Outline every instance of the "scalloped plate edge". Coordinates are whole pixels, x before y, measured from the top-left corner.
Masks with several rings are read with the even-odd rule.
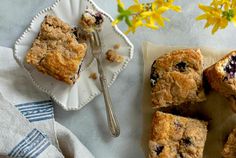
[[[31,21],[29,26],[23,33],[16,41],[13,50],[13,55],[16,61],[27,73],[33,83],[37,88],[50,96],[54,102],[60,106],[65,110],[67,111],[74,110],[79,110],[101,93],[101,92],[92,93],[88,98],[86,101],[82,102],[79,106],[75,107],[68,107],[57,100],[55,96],[47,90],[41,87],[40,86],[34,79],[32,76],[32,75],[26,68],[17,55],[17,51],[18,51],[17,47],[25,36],[32,28],[32,25],[37,18],[42,14],[44,14],[44,13],[54,9],[61,0],[56,0],[56,2],[51,6],[41,11],[33,17],[32,21]],[[134,47],[133,45],[127,37],[121,32],[117,26],[115,26],[111,28],[113,28],[116,34],[117,34],[122,38],[123,38],[125,42],[129,47],[129,59],[124,62],[121,68],[115,72],[113,74],[112,80],[108,83],[108,87],[110,87],[114,82],[118,76],[120,72],[124,70],[127,66],[129,62],[133,57]],[[99,11],[105,16],[112,22],[114,20],[109,14],[104,11],[99,7],[91,0],[85,0],[88,2],[97,10]]]

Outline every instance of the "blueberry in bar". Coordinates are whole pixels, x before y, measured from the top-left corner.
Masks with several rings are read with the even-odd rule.
[[[230,78],[234,78],[235,77],[236,67],[236,55],[232,55],[234,56],[231,56],[229,60],[224,69],[227,74],[227,77],[224,79]]]
[[[182,104],[200,102],[205,100],[205,95],[202,82],[203,58],[200,49],[184,49],[182,50],[176,50],[169,53],[161,56],[156,59],[153,63],[151,67],[150,81],[152,89],[151,92],[153,107],[156,108],[164,107],[181,105]]]
[[[151,136],[149,142],[149,158],[203,158],[203,153],[204,147],[207,135],[207,122],[202,121],[194,119],[178,116],[157,111],[154,115],[152,122],[152,127]]]
[[[71,27],[57,17],[49,15],[47,15],[41,25],[41,28],[38,37],[34,41],[31,48],[29,49],[25,58],[27,63],[32,65],[37,68],[37,70],[45,74],[47,74],[57,79],[65,82],[69,84],[74,84],[78,78],[82,62],[85,55],[87,46],[83,43],[78,43]]]
[[[235,103],[236,97],[236,79],[235,81],[236,73],[235,75],[236,69],[236,51],[232,51],[224,57],[211,66],[204,70],[204,75],[209,84],[212,88],[213,89],[221,94],[231,101],[231,106],[234,111],[236,111]]]
[[[234,130],[230,133],[226,143],[225,143],[222,153],[222,157],[225,158],[236,158],[236,146],[235,148],[236,140],[236,128],[234,129],[232,129]]]

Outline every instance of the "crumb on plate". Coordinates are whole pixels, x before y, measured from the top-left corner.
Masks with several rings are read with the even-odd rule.
[[[115,62],[120,63],[124,61],[124,57],[118,54],[116,54],[118,53],[114,50],[109,49],[106,53],[106,59],[111,62]]]
[[[120,48],[120,44],[116,44],[112,47],[115,49],[119,49]]]
[[[94,80],[98,79],[97,78],[97,73],[96,72],[92,72],[89,76],[89,78],[90,78]]]

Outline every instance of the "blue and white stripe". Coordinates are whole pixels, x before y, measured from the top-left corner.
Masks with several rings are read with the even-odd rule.
[[[46,100],[48,101],[43,101],[35,102],[20,104],[16,105],[16,106],[21,113],[31,122],[41,121],[43,120],[52,119],[54,117],[52,101],[50,100]]]
[[[9,157],[16,158],[35,158],[47,148],[50,144],[50,143],[46,137],[46,136],[41,133],[41,132],[36,129],[33,129],[20,143],[16,145],[13,149],[8,155]]]

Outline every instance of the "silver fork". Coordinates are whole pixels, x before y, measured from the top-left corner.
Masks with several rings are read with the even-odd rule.
[[[107,81],[105,77],[103,68],[101,60],[102,48],[100,37],[97,31],[93,31],[92,33],[91,31],[90,43],[92,51],[93,56],[96,58],[98,69],[100,82],[101,84],[103,94],[106,107],[106,111],[108,124],[111,133],[114,137],[118,137],[120,134],[120,129],[118,121],[115,114],[113,112],[112,106],[112,102],[110,96],[107,84]]]

